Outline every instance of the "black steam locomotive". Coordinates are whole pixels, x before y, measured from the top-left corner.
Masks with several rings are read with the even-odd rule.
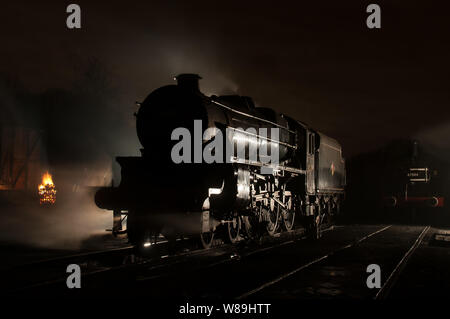
[[[448,197],[447,185],[450,175],[448,163],[443,155],[436,151],[431,145],[410,139],[397,139],[376,150],[355,156],[347,162],[347,178],[345,216],[349,221],[368,223],[404,222],[449,224],[449,216],[446,212],[445,198]],[[361,214],[362,206],[365,213]]]
[[[386,177],[384,181],[387,185],[385,191],[384,202],[387,207],[401,208],[408,207],[412,207],[423,208],[427,207],[434,208],[444,208],[444,198],[443,193],[444,185],[444,181],[441,175],[437,171],[444,171],[440,168],[447,167],[435,159],[430,158],[430,156],[424,152],[419,152],[419,145],[418,141],[413,141],[405,144],[403,148],[406,148],[403,153],[410,156],[404,156],[401,160],[396,162],[396,168]]]
[[[300,225],[316,236],[320,236],[321,225],[330,222],[333,216],[339,213],[343,198],[346,179],[345,165],[340,144],[335,140],[285,115],[279,114],[268,108],[255,107],[251,98],[237,95],[217,96],[206,96],[200,92],[198,84],[200,77],[194,74],[183,74],[176,77],[177,85],[164,86],[153,91],[141,104],[136,116],[137,134],[142,146],[140,157],[116,157],[121,167],[121,184],[117,187],[103,188],[96,193],[96,204],[101,208],[114,210],[114,232],[122,232],[122,220],[126,218],[126,230],[130,243],[147,246],[161,233],[170,240],[182,235],[199,234],[203,247],[208,248],[219,235],[229,242],[234,243],[240,239],[258,236],[264,231],[273,236],[284,230],[289,231]],[[220,151],[226,145],[226,151]]]

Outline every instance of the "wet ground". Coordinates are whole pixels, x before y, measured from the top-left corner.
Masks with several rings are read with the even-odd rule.
[[[51,248],[7,242],[0,243],[0,250],[3,256],[0,266],[0,270],[9,269],[16,266],[64,256],[93,252],[101,250],[119,248],[128,246],[128,240],[123,236],[114,238],[110,232],[104,232],[103,234],[93,235],[81,241],[76,249],[72,247],[64,248],[63,244],[60,248]]]
[[[301,236],[286,238],[260,245],[254,243],[229,246],[177,256],[160,256],[147,262],[107,268],[100,272],[82,276],[82,289],[68,289],[65,280],[19,292],[14,296],[80,297],[117,296],[118,291],[122,297],[144,296],[156,299],[195,300],[234,300],[258,302],[262,300],[329,299],[373,299],[377,297],[389,299],[402,298],[448,298],[450,285],[450,243],[442,229],[424,226],[390,225],[344,225],[324,232],[322,238],[316,241],[306,239]],[[373,263],[380,267],[380,287],[368,288],[367,283],[368,273],[366,268]]]

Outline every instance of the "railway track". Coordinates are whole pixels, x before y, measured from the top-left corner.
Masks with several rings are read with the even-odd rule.
[[[243,294],[236,297],[237,300],[247,298],[264,289],[282,281],[295,274],[307,268],[328,258],[331,256],[336,254],[343,250],[350,248],[377,234],[389,229],[393,225],[389,225],[382,228],[363,237],[355,242],[348,244],[337,249],[331,252],[302,265],[299,267],[272,280],[267,282],[262,285]]]
[[[223,245],[222,248],[226,247],[229,248],[219,260],[199,265],[195,268],[196,271],[200,271],[231,262],[257,254],[272,250],[283,246],[290,245],[299,240],[305,240],[307,237],[303,231],[295,232],[287,232],[280,240],[275,240],[271,237],[266,237],[266,244],[261,247],[250,246],[250,247],[239,248],[239,246],[227,245]],[[170,277],[171,273],[166,271],[164,273],[147,277],[140,277],[136,279],[139,281],[143,281],[166,277]],[[334,229],[339,226],[329,226],[321,231],[325,233]],[[213,251],[201,250],[195,254],[209,254]],[[164,267],[169,265],[160,265]],[[288,240],[281,240],[286,239]]]
[[[89,273],[124,263],[126,257],[132,254],[134,250],[132,246],[128,246],[119,248],[68,255],[61,256],[39,260],[15,266],[5,270],[9,275],[2,286],[3,293],[13,292],[18,292],[29,288],[36,287],[50,283],[65,280],[67,266],[71,264],[78,264],[84,272]]]
[[[338,261],[348,257],[342,255],[344,251],[356,247],[367,240],[390,229],[392,225],[382,228],[364,237],[353,243],[348,244],[337,249],[327,254],[325,254],[309,262],[303,264],[291,271],[283,274],[274,279],[267,282],[259,286],[236,297],[237,300],[247,299],[256,296],[260,297],[262,296],[266,297],[269,296],[273,297],[277,295],[273,293],[264,293],[263,290],[268,289],[272,286],[277,285],[281,286],[283,282],[298,273],[309,270],[317,264],[325,263],[327,259],[334,258]],[[403,246],[403,253],[398,255],[397,260],[398,262],[394,268],[388,271],[388,275],[385,280],[382,286],[374,295],[368,294],[371,290],[363,286],[362,284],[367,276],[362,276],[359,278],[363,292],[360,297],[366,297],[368,296],[376,300],[385,299],[389,298],[389,293],[396,283],[398,279],[411,257],[422,242],[425,236],[430,229],[430,226],[424,226],[413,238],[412,245],[408,247]],[[322,271],[326,266],[324,267],[318,267],[314,270],[310,272]],[[316,281],[317,286],[322,283]],[[366,265],[362,263],[361,266]]]
[[[151,297],[186,296],[193,298],[222,299],[236,299],[239,303],[248,300],[263,300],[301,298],[373,298],[379,289],[369,289],[366,285],[367,276],[366,267],[373,263],[379,263],[382,270],[383,285],[392,280],[388,276],[394,269],[399,260],[406,260],[403,256],[413,252],[409,247],[414,244],[416,248],[421,242],[427,230],[413,227],[405,230],[407,234],[403,240],[396,239],[403,229],[397,226],[368,227],[364,231],[354,231],[360,227],[338,229],[326,235],[323,241],[316,244],[303,241],[288,241],[281,243],[274,249],[260,249],[248,254],[241,254],[239,259],[215,262],[177,272],[172,269],[169,274],[159,274],[138,279],[138,284],[131,286],[137,291],[142,291],[143,287],[152,287],[157,293],[150,293]],[[210,281],[202,278],[214,278],[214,284]],[[178,286],[170,285],[169,282],[176,282]]]
[[[425,236],[429,230],[431,226],[426,226],[422,231],[414,243],[410,248],[403,256],[399,262],[389,276],[386,281],[377,293],[373,299],[387,299],[392,288],[396,283],[400,275],[405,268],[409,260],[417,248],[422,242]]]
[[[109,272],[126,271],[138,269],[144,267],[149,270],[153,270],[167,268],[187,261],[190,257],[215,254],[220,255],[226,255],[229,251],[232,255],[235,247],[222,241],[217,240],[213,248],[207,250],[200,248],[196,239],[190,238],[183,240],[177,240],[177,247],[165,240],[161,239],[146,249],[146,256],[136,255],[136,247],[130,246],[112,249],[67,255],[39,260],[15,266],[5,270],[9,274],[8,279],[4,282],[2,294],[19,294],[26,291],[39,289],[43,287],[64,284],[68,275],[65,271],[69,264],[79,264],[83,278]],[[250,241],[251,253],[257,252],[252,245],[263,245],[262,250],[271,249],[281,244],[277,243],[270,247],[270,243],[288,240],[297,236],[304,236],[304,229],[298,229],[274,237],[266,236],[259,238],[257,243]],[[329,231],[333,227],[328,227],[322,231]],[[243,240],[235,246],[240,246],[244,244]],[[226,259],[220,262],[228,261]]]
[[[67,259],[48,260],[43,263],[52,267],[42,267],[48,270],[68,262],[84,260],[85,263],[94,263],[92,267],[82,269],[82,289],[68,289],[65,285],[66,274],[62,272],[60,277],[53,280],[39,280],[33,285],[25,285],[13,291],[13,295],[34,295],[38,293],[43,296],[65,296],[94,297],[99,295],[106,296],[122,291],[127,291],[130,296],[146,296],[155,298],[178,297],[218,299],[235,299],[239,302],[264,298],[328,298],[332,297],[382,299],[389,298],[389,293],[413,254],[422,242],[430,227],[408,227],[404,229],[397,226],[386,226],[347,226],[333,227],[323,230],[324,236],[318,241],[308,241],[301,232],[286,234],[278,238],[266,238],[264,243],[242,243],[235,245],[223,245],[208,250],[194,249],[184,249],[172,254],[163,253],[144,259],[118,263],[117,260],[129,258],[127,247],[112,253],[116,255],[116,264],[98,263],[92,262],[100,256],[108,260],[108,253],[74,255]],[[379,263],[383,272],[382,288],[372,290],[367,288],[365,281],[368,275],[365,268],[370,263]],[[399,232],[405,232],[405,238],[401,240],[397,239]]]
[[[243,289],[237,286],[233,289],[233,282],[250,283],[255,279],[260,281],[262,277],[255,265],[251,264],[250,269],[247,264],[257,262],[257,266],[271,267],[274,272],[279,273],[280,269],[272,263],[276,258],[270,257],[281,252],[298,252],[299,246],[321,248],[323,243],[319,241],[306,241],[304,234],[291,239],[270,243],[265,246],[251,247],[244,247],[234,246],[230,249],[220,252],[211,250],[212,254],[199,255],[194,258],[187,259],[183,261],[176,260],[172,263],[165,263],[158,267],[140,268],[141,271],[134,274],[132,280],[124,282],[120,279],[120,275],[115,277],[120,282],[119,286],[123,289],[138,295],[145,291],[144,295],[159,298],[174,296],[217,298],[224,298],[235,297],[236,290]],[[342,242],[356,242],[362,238],[354,238],[356,234],[353,230],[349,231],[344,227],[336,227],[324,230],[324,237],[330,237],[332,245],[336,248]],[[89,285],[97,287],[102,287],[101,291],[107,293],[108,278],[97,278]],[[343,234],[347,234],[346,238],[334,240],[333,237],[339,238]],[[295,259],[289,258],[290,263],[295,263]],[[280,264],[284,266],[285,260],[280,260]],[[153,287],[149,290],[145,287]],[[340,231],[340,235],[335,234]],[[227,291],[222,291],[224,287]],[[220,291],[220,295],[215,294]],[[244,273],[247,277],[243,278]]]

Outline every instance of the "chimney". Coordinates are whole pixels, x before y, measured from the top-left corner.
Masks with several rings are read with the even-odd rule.
[[[194,74],[181,74],[175,77],[178,86],[184,89],[196,92],[199,92],[199,79],[201,79],[200,75]]]

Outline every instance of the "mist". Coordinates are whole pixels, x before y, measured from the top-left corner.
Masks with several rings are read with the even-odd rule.
[[[420,131],[414,135],[414,138],[418,140],[424,149],[429,153],[443,161],[450,162],[450,143],[449,139],[450,133],[450,124],[449,123],[443,124],[430,128]]]
[[[95,59],[90,59],[81,71],[82,75],[79,80],[74,82],[71,89],[51,88],[41,92],[33,92],[25,87],[19,79],[11,78],[4,75],[0,76],[0,110],[2,115],[0,127],[12,127],[39,132],[38,146],[34,149],[35,165],[29,165],[27,171],[28,183],[24,186],[13,185],[5,176],[0,176],[0,183],[4,185],[0,195],[2,222],[0,226],[0,241],[48,248],[69,249],[79,249],[84,241],[95,235],[108,234],[104,231],[111,228],[112,213],[96,207],[93,198],[96,188],[111,185],[114,178],[113,169],[116,155],[136,155],[139,149],[134,127],[133,111],[122,102],[120,90],[115,87],[107,69]],[[41,176],[47,171],[52,175],[57,191],[56,204],[48,206],[40,206],[37,191]],[[16,153],[17,141],[13,138],[10,150],[6,142],[3,148],[2,161],[6,161],[9,150]],[[13,180],[18,173],[21,166],[21,155],[14,153]]]
[[[73,192],[70,197],[57,195],[56,203],[51,206],[40,206],[38,199],[27,198],[22,195],[20,198],[9,198],[6,202],[2,202],[2,223],[0,223],[0,241],[12,244],[17,244],[43,248],[74,250],[82,248],[84,241],[96,235],[103,235],[108,234],[104,231],[111,228],[112,220],[111,214],[96,207],[93,201],[93,197],[92,190],[83,189],[78,189],[77,192]]]

